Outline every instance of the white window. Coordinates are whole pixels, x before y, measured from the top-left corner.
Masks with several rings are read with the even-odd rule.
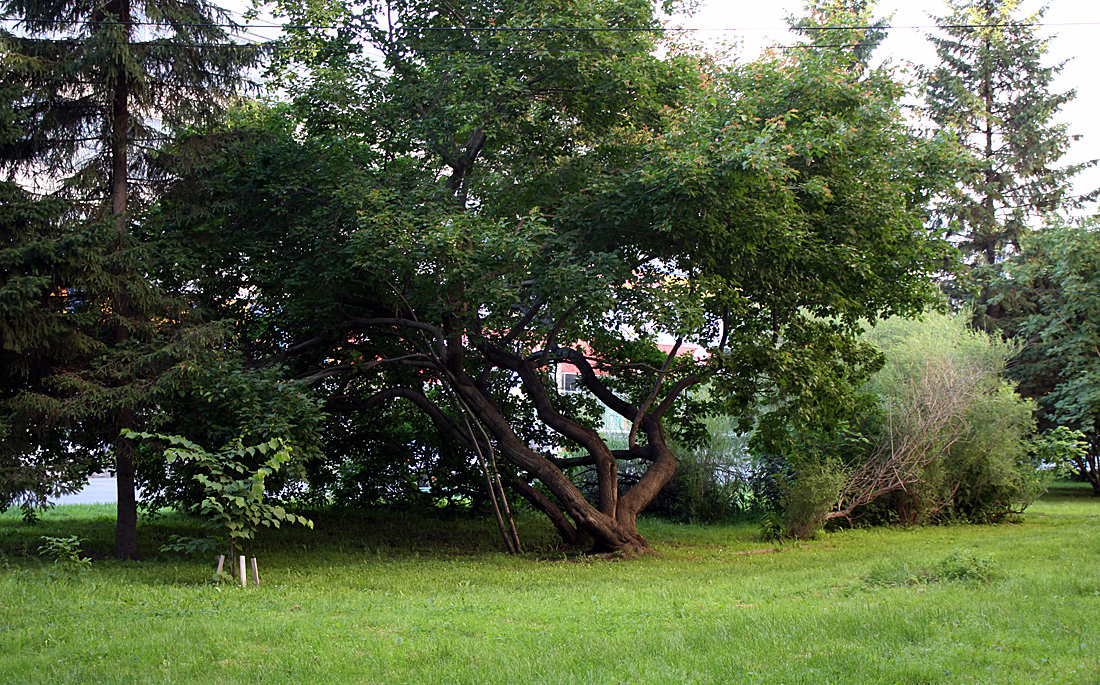
[[[559,388],[561,392],[583,392],[583,386],[581,383],[580,374],[564,372],[559,374]]]

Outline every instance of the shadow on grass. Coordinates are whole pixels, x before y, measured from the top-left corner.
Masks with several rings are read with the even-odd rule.
[[[1093,490],[1089,484],[1081,482],[1072,482],[1060,481],[1051,485],[1041,499],[1048,502],[1056,502],[1060,500],[1067,500],[1078,502],[1084,499],[1094,499]]]
[[[504,554],[503,544],[493,517],[484,513],[389,508],[371,510],[330,508],[300,512],[315,522],[313,530],[298,526],[259,530],[256,539],[245,546],[247,555],[267,559],[269,568],[294,565],[308,558],[307,564],[360,564],[366,561],[417,559],[445,560]],[[115,514],[113,505],[64,505],[44,512],[37,524],[26,524],[15,510],[0,514],[0,556],[11,558],[42,558],[39,549],[45,537],[78,536],[83,554],[98,561],[111,559],[114,541]],[[759,527],[755,521],[743,520],[721,525],[689,525],[644,516],[639,522],[640,530],[660,553],[671,558],[723,556],[770,546],[759,541]],[[143,562],[189,565],[209,563],[213,555],[189,556],[160,551],[173,535],[206,537],[200,518],[168,510],[142,518],[139,524],[139,549]],[[564,546],[545,517],[527,512],[516,517],[526,559],[534,561],[561,561],[583,556],[583,551]],[[1100,509],[1100,499],[1091,497],[1091,488],[1085,483],[1057,482],[1042,499],[1041,515],[1068,516],[1091,515]]]
[[[246,547],[251,555],[280,555],[293,552],[330,557],[382,556],[387,558],[418,557],[452,558],[503,552],[503,544],[495,522],[491,517],[478,514],[443,514],[410,510],[362,510],[327,509],[301,512],[315,523],[313,530],[299,526],[289,526],[276,529],[262,528]],[[0,553],[9,557],[38,557],[43,538],[78,536],[82,553],[97,560],[109,559],[113,552],[115,517],[112,505],[65,505],[46,511],[36,523],[26,523],[13,511],[0,516]],[[172,511],[165,511],[153,516],[145,516],[139,522],[139,552],[143,560],[164,562],[175,559],[197,559],[159,550],[173,536],[203,537],[208,535],[200,518]],[[547,522],[537,515],[517,517],[520,536],[530,554],[559,554],[560,541]]]

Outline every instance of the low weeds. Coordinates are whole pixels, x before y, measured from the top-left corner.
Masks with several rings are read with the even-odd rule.
[[[866,574],[863,578],[863,583],[871,587],[889,587],[925,585],[947,581],[967,583],[987,584],[1004,576],[991,555],[978,553],[972,550],[957,549],[940,559],[924,565],[913,565],[903,562],[893,563],[877,567]]]

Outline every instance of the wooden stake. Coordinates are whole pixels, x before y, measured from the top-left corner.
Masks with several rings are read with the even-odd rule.
[[[220,577],[223,572],[225,558],[225,555],[218,555],[217,560],[217,566],[216,575]]]
[[[246,558],[243,554],[239,558],[240,580],[242,587],[246,587],[247,583],[246,566]]]
[[[257,587],[260,583],[258,571],[257,560],[254,556],[251,560],[251,565],[254,583]]]

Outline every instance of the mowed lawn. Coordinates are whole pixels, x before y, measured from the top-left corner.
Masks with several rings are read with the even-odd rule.
[[[520,521],[529,552],[519,558],[503,555],[491,520],[387,514],[319,515],[316,530],[276,531],[255,546],[263,582],[258,588],[214,584],[209,562],[156,553],[168,534],[191,531],[194,521],[168,516],[143,525],[147,561],[107,561],[113,523],[110,507],[60,507],[31,528],[10,512],[0,518],[0,683],[1100,683],[1100,504],[1077,486],[1060,486],[1029,510],[1021,524],[849,530],[767,553],[753,525],[702,527],[646,521],[642,529],[660,554],[630,560],[567,557],[554,547],[550,530],[536,517]],[[87,570],[70,574],[36,555],[43,535],[80,535],[94,559]]]

